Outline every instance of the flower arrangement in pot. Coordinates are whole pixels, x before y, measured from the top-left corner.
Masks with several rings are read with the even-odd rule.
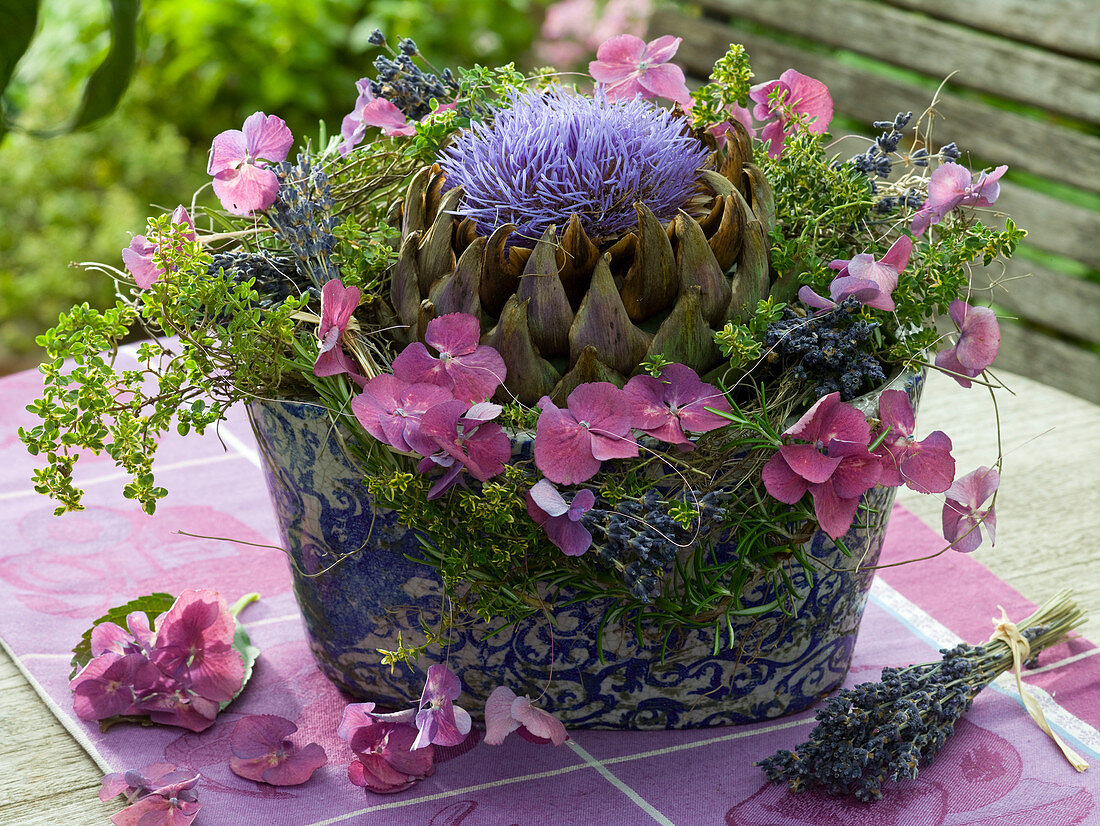
[[[106,451],[134,477],[123,491],[151,513],[164,494],[151,473],[157,434],[216,426],[233,403],[247,401],[313,650],[323,671],[342,687],[382,707],[403,708],[434,684],[430,708],[528,695],[570,725],[627,728],[702,726],[751,721],[803,709],[843,680],[896,487],[943,496],[947,545],[968,552],[993,533],[997,464],[958,475],[945,433],[918,434],[913,414],[926,368],[942,369],[963,384],[998,385],[988,373],[1000,338],[992,310],[970,304],[968,267],[1011,255],[1023,231],[988,227],[978,213],[995,202],[1003,169],[972,172],[953,142],[932,152],[931,117],[904,113],[874,126],[883,133],[846,160],[827,133],[833,107],[825,84],[794,71],[755,85],[745,51],[733,45],[703,87],[690,94],[673,59],[680,40],[622,35],[601,46],[588,85],[573,86],[550,70],[527,77],[512,68],[431,71],[410,39],[378,59],[339,135],[299,143],[281,119],[258,112],[213,140],[208,167],[220,209],[192,207],[154,218],[123,252],[125,270],[94,264],[119,283],[120,302],[106,313],[77,307],[39,340],[49,352],[39,426],[20,435],[48,460],[34,482],[65,511],[81,507],[72,471],[80,447]],[[140,370],[117,367],[114,346],[139,325],[156,337],[138,347]],[[959,327],[945,342],[933,320],[944,313]],[[522,719],[543,720],[528,703]]]

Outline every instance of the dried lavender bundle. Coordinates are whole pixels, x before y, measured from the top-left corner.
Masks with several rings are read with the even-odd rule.
[[[830,794],[870,801],[882,799],[884,782],[916,778],[921,767],[930,764],[953,732],[955,723],[969,710],[975,697],[999,675],[1013,668],[1018,660],[1036,656],[1041,651],[1063,640],[1069,631],[1086,621],[1086,614],[1065,592],[1061,592],[1039,607],[1035,613],[1017,626],[1002,618],[992,640],[976,647],[965,643],[941,651],[943,658],[937,662],[883,669],[881,682],[863,684],[838,692],[815,714],[818,721],[807,742],[758,762],[772,782],[785,782],[795,792],[816,786]],[[1039,713],[1035,720],[1048,731],[1079,771],[1086,765],[1051,733]],[[1011,638],[1026,640],[1026,646],[1010,643]]]

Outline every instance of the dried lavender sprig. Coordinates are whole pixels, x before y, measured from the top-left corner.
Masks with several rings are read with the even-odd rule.
[[[842,690],[817,712],[818,723],[807,741],[791,751],[785,749],[758,763],[772,782],[786,782],[793,792],[816,786],[833,795],[852,796],[862,801],[881,800],[884,782],[916,777],[921,766],[930,764],[980,691],[1013,666],[1013,650],[1003,639],[997,638],[977,647],[964,644],[940,652],[945,656],[938,662],[882,670],[882,681]],[[1071,599],[1068,592],[1060,592],[1019,625],[1033,655],[1053,645],[1086,620],[1085,612]]]

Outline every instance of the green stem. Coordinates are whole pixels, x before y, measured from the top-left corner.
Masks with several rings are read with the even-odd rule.
[[[230,613],[235,619],[243,609],[248,605],[259,600],[260,598],[260,594],[255,592],[242,596],[230,609]]]

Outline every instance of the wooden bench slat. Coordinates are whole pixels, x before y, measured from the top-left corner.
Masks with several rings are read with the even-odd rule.
[[[1017,373],[1073,394],[1094,403],[1100,404],[1100,356],[1020,325],[1006,321],[1000,324],[1002,336],[999,354],[992,371],[1008,371]]]
[[[1095,269],[1100,269],[1100,213],[1065,202],[1039,192],[1010,183],[1002,183],[1000,196],[993,208],[1013,217],[1017,224],[1028,231],[1027,243],[1046,251],[1056,253],[1085,264]]]
[[[1020,318],[1096,344],[1100,344],[1100,284],[1060,273],[1017,257],[1005,263],[1004,267],[993,265],[975,270],[973,285],[976,299],[981,302],[992,301]]]
[[[887,4],[919,12],[1043,47],[1058,52],[1095,60],[1100,49],[1100,17],[1095,0],[982,0],[978,2],[960,2],[956,0],[883,0]]]
[[[901,107],[919,108],[931,98],[925,89],[890,78],[880,77],[823,55],[805,52],[765,37],[711,21],[690,18],[668,11],[656,14],[649,29],[653,35],[669,33],[686,38],[675,59],[690,73],[701,78],[708,77],[715,60],[723,55],[731,42],[741,43],[748,49],[758,80],[776,77],[790,67],[827,82],[838,112],[869,124],[874,120],[889,118]],[[944,93],[936,109],[944,118],[934,137],[945,143],[957,137],[961,148],[988,162],[1008,163],[1010,167],[1094,191],[1100,191],[1100,138]]]
[[[954,83],[1092,122],[1100,122],[1100,66],[1006,40],[904,10],[862,0],[699,0],[701,6],[724,15],[734,15],[839,48],[843,48],[939,78],[957,69]]]

